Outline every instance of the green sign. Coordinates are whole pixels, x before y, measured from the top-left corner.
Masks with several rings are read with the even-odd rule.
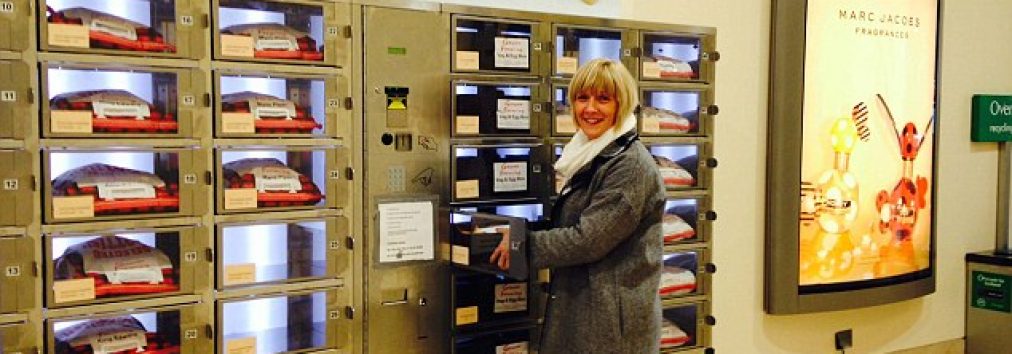
[[[986,95],[974,95],[972,99],[972,119],[971,140],[975,142],[999,142],[1012,141],[1012,96]]]
[[[977,308],[1008,313],[1012,312],[1012,297],[1012,277],[1006,275],[986,272],[974,271],[971,275],[971,306]]]

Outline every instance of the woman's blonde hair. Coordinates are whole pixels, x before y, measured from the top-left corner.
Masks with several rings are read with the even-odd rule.
[[[618,100],[618,109],[616,113],[616,125],[612,128],[621,126],[628,117],[632,115],[635,109],[640,104],[636,82],[629,71],[621,63],[608,59],[595,59],[580,67],[574,75],[569,86],[568,97],[571,107],[577,94],[585,90],[593,90],[611,93]],[[576,125],[576,117],[574,112],[573,118]]]

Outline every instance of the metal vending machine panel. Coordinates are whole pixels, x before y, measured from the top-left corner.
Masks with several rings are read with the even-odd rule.
[[[449,72],[449,16],[437,12],[366,7],[362,11],[364,27],[365,158],[365,193],[363,218],[365,233],[372,240],[378,238],[378,204],[387,198],[409,199],[421,195],[444,201],[449,199],[448,180],[451,154],[448,141],[450,131],[450,83],[444,73]],[[367,328],[366,341],[370,353],[447,353],[450,333],[448,317],[450,298],[446,264],[438,258],[425,261],[380,263],[375,242],[370,242],[365,252],[368,281],[366,285]]]

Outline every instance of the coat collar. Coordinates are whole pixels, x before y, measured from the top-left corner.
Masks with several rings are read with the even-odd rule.
[[[607,146],[589,163],[580,168],[573,176],[564,187],[559,195],[561,196],[566,194],[582,182],[589,181],[589,178],[600,164],[620,154],[629,148],[633,143],[639,139],[639,136],[634,129],[620,136]]]

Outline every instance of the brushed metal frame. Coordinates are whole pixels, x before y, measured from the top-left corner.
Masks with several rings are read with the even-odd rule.
[[[38,21],[39,51],[70,52],[94,54],[107,54],[121,56],[188,59],[199,59],[205,57],[209,36],[208,3],[204,1],[188,0],[175,0],[174,17],[176,42],[172,44],[176,46],[176,53],[150,52],[94,48],[78,48],[57,46],[49,44],[48,37],[47,5],[46,0],[37,0],[38,4],[36,14]],[[191,25],[183,25],[180,20],[185,16],[190,16]],[[166,33],[162,33],[163,36],[168,37]]]
[[[207,283],[206,274],[211,261],[206,255],[209,250],[204,247],[204,242],[209,236],[208,228],[195,225],[133,228],[115,228],[101,229],[102,223],[94,223],[83,226],[73,225],[76,230],[48,232],[42,234],[42,238],[44,247],[43,260],[46,308],[58,308],[164,297],[169,296],[198,294],[207,289],[203,285]],[[179,290],[172,292],[116,296],[108,298],[59,303],[55,301],[53,290],[55,267],[55,257],[60,256],[53,253],[53,242],[59,238],[115,235],[119,233],[175,233],[174,238],[178,239],[179,254],[175,255],[178,266],[177,270]],[[115,223],[106,223],[105,226],[115,226]]]
[[[350,25],[350,4],[346,2],[311,0],[259,0],[272,3],[321,8],[324,27],[323,38],[316,44],[324,46],[324,60],[316,61],[297,59],[276,59],[226,56],[221,53],[219,20],[221,4],[221,0],[212,0],[210,4],[211,19],[210,30],[212,41],[212,59],[217,60],[282,64],[310,65],[340,67],[347,67],[349,58],[353,55],[349,54],[350,40],[342,34]]]
[[[798,283],[799,275],[799,205],[801,158],[803,89],[806,16],[807,8],[805,0],[774,0],[773,7],[770,92],[769,104],[767,184],[764,311],[776,315],[847,309],[888,303],[910,299],[932,293],[935,289],[937,197],[932,199],[930,267],[925,270],[913,274],[913,278],[892,285],[857,288],[852,290],[810,294],[803,294]],[[932,183],[932,196],[937,196],[939,133],[940,125],[937,116],[933,133],[933,174],[936,183]],[[938,27],[936,35],[936,60],[935,108],[938,112],[938,55],[941,51],[940,35],[942,31],[942,0],[938,0]]]
[[[218,251],[215,255],[215,272],[216,276],[215,287],[220,290],[277,284],[291,284],[317,280],[343,278],[342,275],[352,267],[350,254],[342,256],[341,252],[350,251],[341,244],[340,235],[347,235],[349,230],[347,218],[335,215],[316,218],[293,219],[289,218],[272,218],[268,215],[263,215],[263,219],[254,221],[218,223],[215,228],[215,247]],[[323,222],[326,228],[325,233],[326,238],[324,245],[326,256],[326,270],[323,276],[291,278],[272,281],[261,281],[245,284],[224,286],[225,265],[223,261],[225,248],[224,229],[230,227],[237,227],[270,224],[283,224],[290,225],[304,222]],[[249,242],[256,242],[254,239]]]
[[[350,79],[346,74],[346,69],[340,68],[315,67],[287,65],[270,65],[258,63],[214,62],[212,66],[215,85],[218,89],[215,93],[213,99],[214,132],[217,138],[252,138],[275,137],[298,138],[342,138],[349,137],[352,133],[350,128],[351,110],[344,106],[344,97],[349,97],[350,85]],[[321,133],[226,133],[222,131],[221,123],[222,107],[222,99],[220,89],[222,76],[241,76],[319,81],[324,82],[324,91],[325,102],[320,102],[324,109],[324,117],[316,119],[322,120],[324,127]]]
[[[137,219],[138,214],[98,216],[88,219],[67,218],[59,219],[54,217],[52,207],[53,194],[52,185],[53,176],[51,169],[51,153],[56,152],[83,153],[134,152],[155,154],[166,153],[178,154],[178,174],[180,178],[176,182],[179,186],[179,204],[177,212],[150,213],[140,214],[140,218],[173,217],[181,217],[202,215],[207,207],[200,196],[207,192],[208,177],[203,169],[204,158],[207,153],[195,141],[179,139],[162,141],[152,140],[138,140],[134,139],[93,141],[89,140],[58,140],[50,139],[42,142],[42,154],[43,164],[41,185],[44,209],[44,223],[54,224],[58,223]],[[187,175],[193,183],[186,183]]]
[[[20,140],[31,139],[37,136],[36,127],[37,121],[33,119],[37,106],[37,68],[34,58],[24,59],[13,55],[9,57],[0,57],[0,75],[5,76],[5,80],[0,80],[0,91],[13,91],[16,96],[13,102],[0,101],[0,138]]]
[[[480,138],[495,137],[499,138],[524,137],[537,137],[542,135],[542,131],[545,112],[545,106],[540,99],[543,95],[543,85],[535,81],[512,80],[504,81],[498,81],[486,79],[473,80],[463,79],[456,79],[451,81],[451,87],[450,91],[452,94],[450,106],[451,114],[451,137],[456,138]],[[530,117],[530,133],[524,134],[512,134],[508,133],[494,134],[464,134],[458,133],[456,129],[457,113],[457,101],[456,86],[461,84],[466,85],[503,87],[501,86],[519,87],[527,87],[530,91],[530,97],[529,101],[531,106]]]
[[[41,129],[43,138],[69,138],[73,137],[88,138],[189,138],[196,137],[196,133],[202,130],[201,125],[209,118],[207,114],[208,105],[203,99],[206,94],[207,78],[203,70],[188,65],[182,66],[154,66],[138,63],[127,63],[117,62],[120,58],[90,55],[68,54],[54,54],[40,58],[39,67],[40,80],[39,91],[41,115]],[[88,70],[97,71],[111,70],[174,75],[176,80],[176,109],[175,118],[178,125],[177,133],[110,133],[94,132],[89,134],[73,133],[56,133],[51,130],[51,109],[48,98],[42,98],[49,96],[48,71],[54,69]]]
[[[351,342],[346,318],[342,313],[345,308],[341,302],[348,298],[347,289],[341,286],[325,288],[309,288],[279,292],[273,292],[221,299],[215,302],[215,349],[221,349],[217,352],[224,352],[225,341],[223,324],[224,305],[228,303],[237,303],[260,299],[280,298],[285,297],[309,295],[317,293],[326,293],[326,307],[327,315],[326,324],[327,338],[325,347],[288,351],[283,353],[306,353],[327,350],[347,349]]]

